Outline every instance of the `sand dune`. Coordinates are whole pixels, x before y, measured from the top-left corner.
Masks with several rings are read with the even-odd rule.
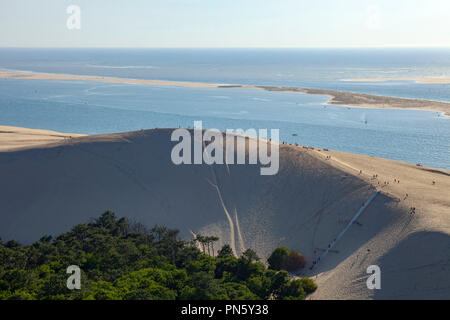
[[[333,166],[358,175],[382,192],[358,220],[360,224],[350,229],[335,248],[339,253],[334,256],[329,253],[325,263],[317,267],[319,290],[310,298],[315,299],[327,298],[338,299],[343,298],[413,299],[450,298],[450,199],[448,195],[450,188],[450,171],[433,169],[395,161],[334,151],[326,152],[316,152],[316,156],[324,158],[328,155],[332,156],[330,162]],[[367,278],[366,269],[369,264],[380,265],[382,277],[382,289],[372,292],[363,289]],[[340,259],[339,255],[351,251],[350,255],[344,259]],[[415,208],[415,214],[409,214],[411,206]],[[363,171],[360,175],[358,169]]]
[[[56,234],[66,231],[75,224],[87,221],[107,209],[149,225],[157,223],[180,229],[183,237],[190,238],[193,233],[213,234],[221,237],[221,243],[231,243],[238,255],[246,248],[253,248],[265,258],[277,245],[286,245],[303,253],[311,261],[303,275],[315,278],[320,287],[310,299],[374,299],[435,298],[448,299],[450,295],[450,198],[450,172],[388,160],[339,152],[280,145],[280,172],[274,176],[261,176],[258,165],[173,165],[169,157],[173,144],[170,140],[171,128],[109,135],[86,136],[60,140],[47,145],[0,153],[0,235],[4,240],[13,239],[28,243],[45,234]],[[376,191],[380,192],[329,253],[310,271],[311,264],[341,232],[359,209]],[[366,268],[373,264],[379,265],[382,273],[382,289],[373,291],[366,288]],[[416,208],[415,216],[408,213],[411,206]]]

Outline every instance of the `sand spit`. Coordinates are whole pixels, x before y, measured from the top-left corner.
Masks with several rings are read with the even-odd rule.
[[[215,88],[219,85],[215,84],[190,82],[176,81],[154,80],[135,79],[127,78],[102,77],[96,76],[87,76],[73,75],[57,74],[14,72],[0,72],[0,78],[28,79],[35,80],[69,80],[92,81],[112,83],[137,84],[146,85],[156,85],[189,87],[208,88]]]
[[[182,237],[192,238],[192,232],[219,236],[222,243],[235,243],[236,254],[240,254],[243,247],[254,249],[264,258],[277,246],[286,245],[304,254],[310,262],[302,275],[315,278],[320,288],[310,299],[407,299],[426,298],[449,299],[450,292],[450,171],[430,168],[380,158],[280,144],[280,170],[276,176],[261,176],[258,165],[174,165],[169,158],[174,142],[169,141],[172,129],[155,129],[109,135],[85,136],[57,141],[48,145],[0,153],[0,235],[3,240],[15,239],[28,244],[46,234],[56,235],[109,209],[148,225],[161,224],[180,229]],[[364,204],[378,191],[377,195],[318,265],[311,269],[312,264],[338,236]],[[382,290],[370,290],[366,288],[367,268],[371,265],[381,266]]]
[[[290,88],[292,87],[280,87],[260,86],[259,88],[270,91],[281,91],[298,92],[308,94],[323,95],[327,95],[331,97],[328,103],[333,105],[359,107],[364,108],[375,108],[398,109],[412,109],[432,111],[443,112],[448,117],[450,117],[450,103],[444,102],[415,99],[399,98],[367,94],[320,89]]]
[[[292,87],[257,86],[249,85],[218,84],[193,82],[154,80],[120,78],[106,77],[56,74],[18,72],[0,72],[0,78],[8,79],[10,78],[19,79],[42,80],[73,80],[131,84],[162,86],[175,86],[196,88],[253,89],[261,89],[271,91],[283,91],[296,92],[308,94],[326,95],[332,97],[328,103],[339,106],[347,106],[367,108],[412,109],[438,111],[450,117],[450,103],[446,102],[400,98],[357,93],[318,89],[312,89]]]

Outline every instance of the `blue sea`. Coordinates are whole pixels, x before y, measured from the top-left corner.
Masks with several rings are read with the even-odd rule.
[[[202,120],[204,128],[226,129],[231,128],[280,128],[280,139],[287,142],[393,159],[441,168],[450,169],[450,120],[438,112],[428,111],[351,108],[325,105],[329,97],[288,92],[270,92],[256,89],[196,88],[118,84],[84,81],[0,79],[0,124],[54,130],[64,132],[95,134],[168,127],[192,127],[194,120]],[[146,79],[190,81],[214,83],[290,86],[339,90],[450,102],[450,84],[417,84],[411,81],[363,82],[349,82],[344,80],[358,78],[450,77],[450,49],[51,49],[30,49],[0,48],[0,70],[7,70]]]

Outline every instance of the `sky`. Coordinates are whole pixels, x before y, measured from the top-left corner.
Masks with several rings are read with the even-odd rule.
[[[259,0],[38,0],[0,0],[0,47],[218,47],[416,47],[433,47],[450,46],[450,1],[446,0]],[[68,11],[71,5],[77,8]]]

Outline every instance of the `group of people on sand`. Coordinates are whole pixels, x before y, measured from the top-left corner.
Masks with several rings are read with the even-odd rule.
[[[311,267],[308,269],[312,270],[315,265],[320,261],[320,257],[318,257],[318,259],[313,261]],[[331,242],[328,246],[328,250],[332,248],[330,247],[336,242],[337,238],[335,238],[332,243]],[[314,250],[314,254],[318,253],[316,252],[318,251]]]
[[[292,146],[296,145],[294,146],[299,146],[297,143],[293,144],[288,143],[284,141],[282,141],[283,146],[284,145],[288,145]],[[271,139],[268,140],[271,141]]]
[[[285,145],[300,147],[300,145],[297,143],[291,144],[287,142],[283,141],[282,140],[282,144]],[[313,147],[305,146],[301,146],[303,149],[310,150],[315,150],[315,148]],[[328,149],[324,149],[324,151],[328,151]],[[331,159],[331,155],[329,158]],[[271,139],[268,140],[271,141]],[[319,151],[321,150],[319,149],[318,149]]]
[[[315,265],[320,261],[320,256],[318,259],[313,261],[311,267],[308,269],[312,270]]]
[[[400,180],[398,179],[394,179],[394,183],[395,183],[399,184],[400,182]],[[388,181],[384,181],[384,185],[388,185],[391,183]]]

